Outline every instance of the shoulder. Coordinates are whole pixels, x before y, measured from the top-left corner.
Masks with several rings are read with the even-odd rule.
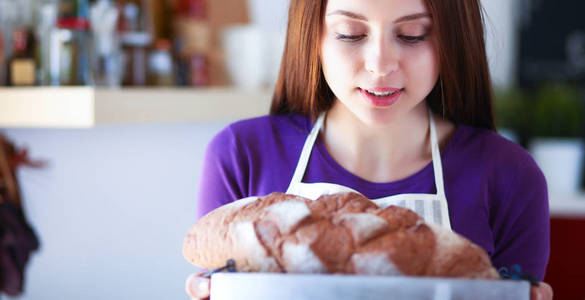
[[[310,121],[308,117],[296,114],[264,116],[238,121],[228,125],[213,137],[207,148],[204,162],[207,181],[221,181],[217,186],[223,187],[219,190],[228,190],[233,192],[224,198],[233,200],[253,195],[264,195],[274,191],[285,191],[293,172],[308,132],[307,128]]]
[[[512,204],[519,207],[524,207],[535,204],[535,200],[544,210],[547,202],[547,185],[544,175],[532,156],[526,149],[502,136],[496,132],[486,129],[460,125],[459,131],[456,135],[455,148],[459,148],[455,155],[451,155],[458,166],[458,170],[467,170],[475,178],[483,182],[483,186],[489,196],[487,201],[492,209],[505,208]]]
[[[228,125],[215,135],[211,141],[209,147],[218,149],[219,150],[224,149],[228,146],[233,147],[253,147],[256,145],[265,145],[284,138],[300,138],[307,135],[310,124],[310,120],[307,116],[299,114],[283,114],[281,115],[269,115],[241,120],[232,123]]]
[[[308,117],[304,115],[293,113],[288,114],[270,115],[242,120],[232,123],[226,128],[230,130],[237,136],[243,138],[274,133],[283,134],[307,134],[310,121]]]
[[[206,160],[224,168],[229,173],[247,174],[253,176],[260,174],[270,174],[268,170],[295,168],[291,163],[297,161],[310,127],[310,117],[298,114],[285,114],[281,115],[270,115],[242,120],[229,124],[213,137],[206,150]]]
[[[509,167],[517,165],[523,165],[536,167],[536,164],[530,153],[524,148],[494,131],[488,129],[473,127],[466,125],[459,125],[454,136],[454,145],[457,151],[467,157],[473,157],[471,161],[480,165],[505,167]]]
[[[445,165],[450,175],[458,179],[457,183],[465,182],[467,184],[474,182],[478,184],[475,188],[484,189],[490,195],[489,202],[505,201],[513,195],[529,189],[546,195],[546,181],[542,172],[530,153],[519,145],[507,139],[496,132],[486,129],[473,127],[465,125],[459,125],[455,134],[446,149],[444,157]]]

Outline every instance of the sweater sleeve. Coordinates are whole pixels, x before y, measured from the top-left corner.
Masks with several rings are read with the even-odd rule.
[[[199,187],[197,194],[197,218],[200,218],[216,208],[223,205],[245,197],[245,185],[247,173],[246,160],[241,158],[238,141],[229,125],[217,134],[209,143],[204,154],[202,172]]]
[[[547,185],[543,174],[531,156],[527,153],[517,161],[508,171],[514,174],[507,183],[506,188],[499,193],[502,195],[492,211],[493,229],[495,240],[495,251],[492,257],[492,262],[496,268],[505,267],[509,269],[514,265],[519,265],[523,273],[531,275],[543,281],[550,252],[550,223]]]

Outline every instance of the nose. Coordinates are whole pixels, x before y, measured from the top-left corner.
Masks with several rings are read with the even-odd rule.
[[[365,63],[365,67],[368,72],[378,77],[383,77],[388,75],[397,70],[399,66],[399,53],[391,41],[380,39],[377,41],[372,41],[366,52]]]

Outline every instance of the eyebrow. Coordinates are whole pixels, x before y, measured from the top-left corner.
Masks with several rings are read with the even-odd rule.
[[[344,10],[336,10],[334,11],[329,13],[325,16],[340,15],[345,16],[351,18],[364,21],[367,21],[367,18],[363,15]],[[421,12],[423,13],[417,13],[409,15],[403,16],[397,19],[394,23],[399,23],[403,22],[410,21],[422,18],[430,17],[430,14],[425,12]]]

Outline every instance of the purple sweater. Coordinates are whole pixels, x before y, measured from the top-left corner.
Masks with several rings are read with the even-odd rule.
[[[452,229],[483,248],[490,256],[496,268],[519,265],[524,272],[543,280],[550,250],[549,217],[547,190],[545,178],[533,159],[524,149],[494,132],[463,125],[459,125],[451,139],[441,153],[446,193]],[[237,122],[228,126],[214,137],[208,146],[205,156],[198,196],[197,212],[200,217],[220,206],[244,197],[266,195],[272,192],[286,192],[298,161],[305,140],[312,127],[310,118],[297,114],[261,117]],[[404,193],[436,193],[432,163],[407,178],[387,183],[376,183],[365,180],[345,170],[328,153],[322,141],[317,139],[302,182],[327,182],[341,184],[356,190],[370,199]]]

